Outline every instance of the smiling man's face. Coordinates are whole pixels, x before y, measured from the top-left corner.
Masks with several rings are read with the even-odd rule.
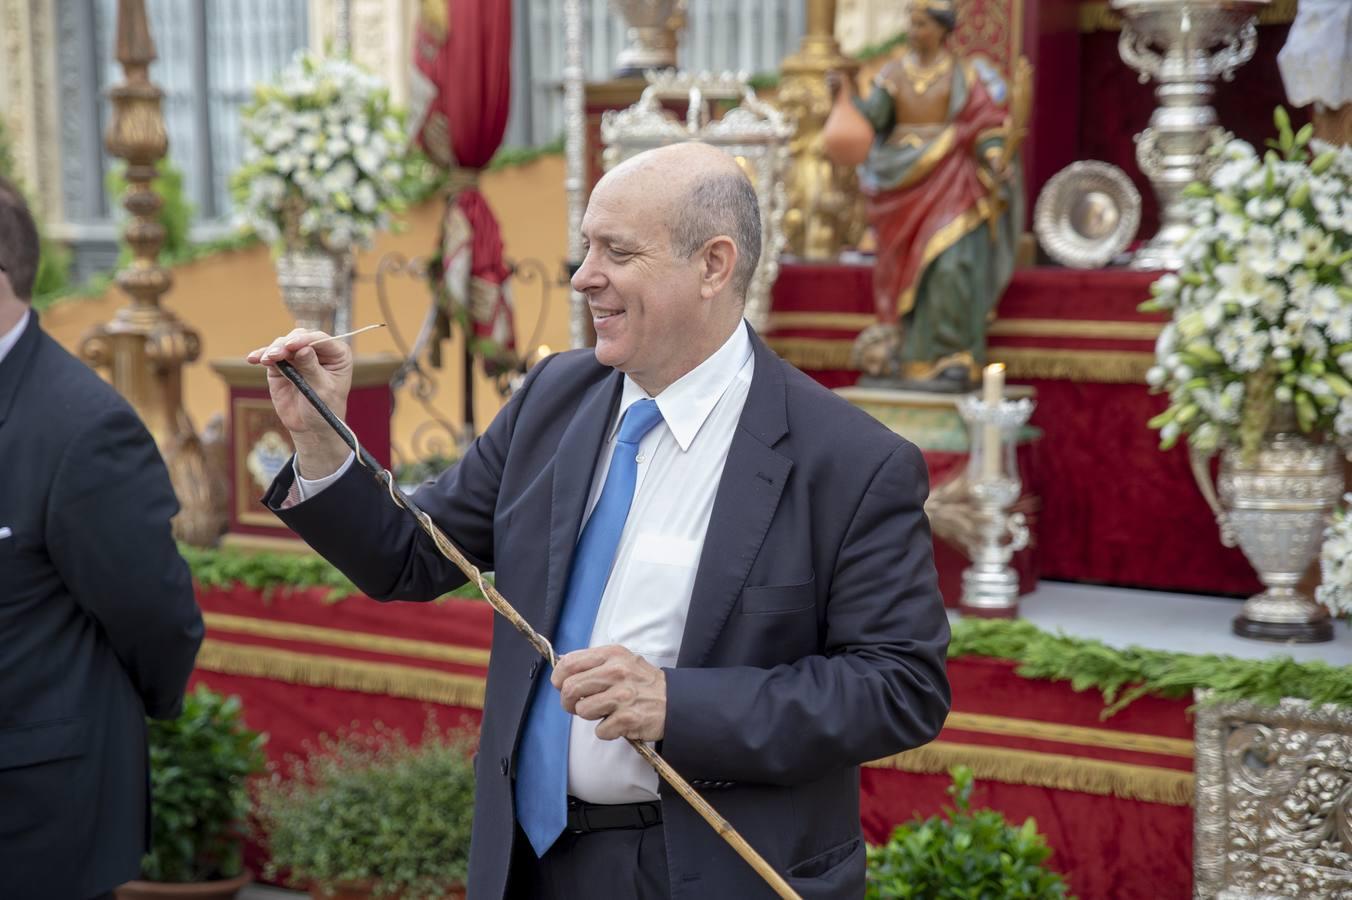
[[[710,303],[700,292],[700,253],[686,260],[674,254],[669,226],[671,205],[683,195],[684,178],[663,179],[659,169],[649,167],[612,172],[594,188],[582,225],[586,256],[571,284],[587,298],[597,338],[596,360],[626,373],[650,394],[658,393],[701,362],[712,337],[704,332],[724,326],[710,314]]]

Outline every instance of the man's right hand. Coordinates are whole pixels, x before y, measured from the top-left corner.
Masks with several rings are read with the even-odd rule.
[[[266,366],[271,399],[281,421],[290,433],[297,452],[297,463],[301,476],[312,480],[322,478],[338,470],[350,452],[349,448],[297,389],[275,366],[281,360],[289,361],[340,420],[345,417],[347,398],[351,387],[353,360],[351,349],[345,341],[329,341],[316,347],[309,345],[328,336],[323,332],[297,329],[252,352],[247,355],[248,363]]]

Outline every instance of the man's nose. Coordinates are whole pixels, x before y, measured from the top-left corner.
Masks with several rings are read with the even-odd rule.
[[[582,264],[572,276],[571,283],[573,290],[585,294],[598,290],[604,286],[605,280],[598,265],[594,259],[594,251],[589,251],[583,260]]]

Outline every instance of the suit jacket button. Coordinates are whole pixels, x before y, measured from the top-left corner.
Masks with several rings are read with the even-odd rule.
[[[510,763],[509,758],[504,756],[500,760],[500,768],[502,775],[506,776],[509,771]]]
[[[531,663],[529,670],[528,678],[532,680],[534,679],[539,669],[539,660],[536,660]]]

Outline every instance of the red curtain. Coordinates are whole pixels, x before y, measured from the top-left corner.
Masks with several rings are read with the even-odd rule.
[[[502,143],[510,107],[512,11],[511,0],[448,0],[435,4],[425,4],[415,36],[414,65],[432,94],[418,132],[419,141],[430,158],[457,174],[444,221],[441,245],[443,270],[438,274],[442,295],[467,308],[473,329],[472,351],[483,358],[490,375],[510,366],[514,340],[511,304],[506,282],[510,272],[505,263],[498,222],[471,175],[487,166]],[[463,251],[470,254],[469,276],[477,285],[450,284],[450,260]]]

